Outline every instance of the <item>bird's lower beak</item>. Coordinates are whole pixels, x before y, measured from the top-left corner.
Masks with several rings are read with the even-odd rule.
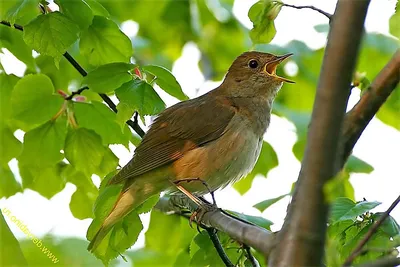
[[[287,58],[293,55],[294,54],[290,53],[282,56],[277,56],[276,59],[273,60],[268,62],[264,67],[264,72],[271,76],[280,80],[284,82],[292,83],[296,83],[295,82],[286,78],[282,77],[276,75],[276,72],[277,66]]]

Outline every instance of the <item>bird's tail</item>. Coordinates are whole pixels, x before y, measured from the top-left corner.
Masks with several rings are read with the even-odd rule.
[[[101,242],[112,229],[114,225],[122,219],[129,213],[136,208],[141,204],[148,198],[158,193],[158,190],[141,190],[141,186],[136,185],[131,187],[127,190],[122,192],[121,193],[112,210],[106,218],[102,224],[100,228],[92,239],[87,249],[91,252],[95,251],[98,246]]]

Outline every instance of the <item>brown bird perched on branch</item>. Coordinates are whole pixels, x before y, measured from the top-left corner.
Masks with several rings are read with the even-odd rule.
[[[291,55],[276,56],[268,53],[256,52],[245,52],[234,61],[221,85],[215,89],[199,97],[179,103],[166,109],[157,117],[140,144],[136,149],[132,160],[125,166],[110,180],[108,184],[124,184],[123,188],[113,208],[99,228],[89,245],[88,250],[93,251],[110,231],[116,223],[150,197],[164,191],[175,191],[179,190],[196,202],[200,196],[224,187],[237,181],[251,171],[255,164],[259,155],[263,140],[263,136],[270,122],[270,117],[273,100],[284,82],[293,82],[287,79],[276,75],[276,68],[285,59]]]

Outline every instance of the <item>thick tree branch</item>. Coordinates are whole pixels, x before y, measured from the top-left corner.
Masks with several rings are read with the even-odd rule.
[[[271,232],[265,229],[239,219],[226,213],[219,209],[214,211],[206,212],[201,219],[201,224],[207,227],[212,227],[219,231],[224,232],[230,236],[233,239],[239,242],[247,245],[266,255],[268,255],[274,245],[275,235]],[[165,196],[160,199],[155,208],[165,213],[181,213],[180,208],[181,206],[188,207],[188,205],[195,205],[187,198],[185,197],[178,201],[181,203],[176,203],[178,200]],[[195,210],[197,206],[193,206],[190,210]]]
[[[357,246],[352,252],[343,265],[344,266],[350,266],[353,261],[361,252],[363,247],[370,239],[373,235],[387,218],[392,210],[399,204],[400,200],[400,194],[397,198],[391,205],[382,215],[374,224],[368,231],[363,238],[358,244]]]
[[[363,30],[363,26],[369,2],[368,0],[349,1],[345,0],[339,0],[331,23],[332,25],[329,35],[318,86],[314,105],[306,150],[298,180],[292,201],[282,229],[278,236],[277,246],[271,254],[269,260],[270,266],[320,266],[323,258],[328,206],[325,200],[323,189],[325,183],[336,174],[338,168],[337,161],[340,149],[339,145],[341,129],[349,94],[349,86],[355,65]]]
[[[340,165],[343,166],[345,162],[350,155],[354,146],[370,121],[389,96],[399,83],[400,79],[400,50],[397,50],[391,59],[376,77],[369,87],[363,94],[358,103],[347,113],[345,118],[342,136],[342,142],[344,146],[343,156]]]
[[[324,11],[320,9],[310,5],[304,6],[299,6],[287,4],[283,3],[284,2],[275,1],[276,3],[281,5],[282,6],[289,7],[297,9],[310,9],[316,11],[325,16],[331,21],[332,15],[327,12]]]
[[[63,55],[67,60],[81,75],[85,77],[87,74],[86,70],[67,52],[66,51]],[[139,136],[143,137],[145,133],[138,124],[136,121],[136,123],[131,120],[129,120],[126,122]],[[116,106],[110,98],[105,94],[99,94],[100,96],[107,105],[117,114],[117,110]],[[18,30],[23,31],[23,26],[16,24],[11,25],[9,22],[5,21],[1,21],[0,24],[12,27]]]

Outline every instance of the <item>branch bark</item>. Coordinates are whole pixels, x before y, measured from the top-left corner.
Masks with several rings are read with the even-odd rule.
[[[207,227],[215,228],[216,230],[224,232],[230,236],[233,239],[239,242],[247,245],[266,255],[269,254],[275,242],[275,234],[265,229],[229,215],[219,209],[214,211],[206,212],[201,219],[201,224]],[[181,199],[179,204],[176,204],[174,199],[165,196],[160,199],[155,208],[165,213],[179,213],[181,212],[179,207],[193,205],[193,203],[189,199],[185,197]],[[189,209],[192,210],[196,210],[196,206]]]
[[[88,74],[87,73],[85,69],[67,52],[66,51],[63,55],[70,64],[84,77]],[[145,133],[138,124],[136,121],[136,123],[131,120],[129,120],[126,122],[139,136],[143,137]],[[117,114],[117,110],[116,106],[110,98],[105,94],[103,94],[99,93],[100,96],[107,105]],[[16,24],[11,25],[9,22],[5,21],[1,21],[0,24],[11,27],[13,27],[18,30],[23,31],[23,26]]]
[[[349,94],[349,86],[355,65],[363,30],[363,26],[369,2],[368,0],[351,1],[339,0],[332,21],[332,25],[329,35],[314,105],[306,150],[294,195],[287,214],[284,225],[278,236],[277,246],[270,255],[269,264],[273,266],[320,266],[324,253],[324,244],[328,211],[328,206],[324,199],[323,187],[326,182],[335,175],[338,170],[338,159],[340,148],[339,144],[342,125]]]
[[[343,166],[345,162],[350,155],[356,143],[368,124],[399,83],[400,79],[400,49],[398,49],[390,60],[377,76],[361,97],[359,101],[346,115],[344,123],[344,129],[342,135],[342,142],[344,146],[342,161],[339,165]]]

